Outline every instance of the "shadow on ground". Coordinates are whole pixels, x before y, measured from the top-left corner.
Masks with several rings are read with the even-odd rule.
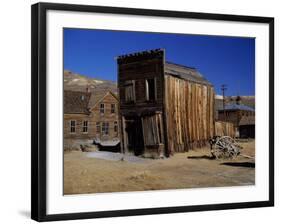
[[[204,159],[213,160],[216,158],[212,156],[203,155],[201,156],[189,156],[186,158],[191,159]]]
[[[220,165],[224,165],[238,167],[244,167],[251,168],[255,168],[255,163],[253,162],[223,162],[225,163],[221,163]]]

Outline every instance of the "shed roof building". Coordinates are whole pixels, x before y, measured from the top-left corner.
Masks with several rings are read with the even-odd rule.
[[[226,104],[225,106],[225,110],[228,111],[239,111],[237,110],[243,111],[247,111],[254,112],[255,110],[251,107],[241,104],[233,103],[229,104]],[[220,111],[224,110],[223,109],[222,105],[219,105],[221,106],[217,109]]]
[[[179,78],[196,83],[208,85],[213,85],[195,68],[177,64],[170,62],[166,62],[164,68],[165,74],[174,76],[178,78]]]
[[[214,90],[212,84],[195,68],[168,62],[165,59],[165,49],[157,49],[119,56],[117,59],[118,67],[118,82],[120,102],[120,111],[122,130],[122,147],[124,152],[131,151],[138,155],[168,156],[176,152],[180,152],[187,151],[192,148],[204,146],[214,134]]]

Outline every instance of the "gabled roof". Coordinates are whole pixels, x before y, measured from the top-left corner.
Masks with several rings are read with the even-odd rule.
[[[255,110],[252,108],[248,106],[242,104],[238,104],[235,103],[231,104],[226,104],[225,106],[225,110],[237,110],[250,111],[254,112]],[[218,108],[219,111],[223,110],[222,106],[221,108]]]
[[[91,108],[95,107],[95,105],[101,101],[102,101],[102,100],[107,94],[111,94],[118,102],[118,97],[113,93],[110,91],[96,91],[92,93],[89,101],[89,108]]]
[[[243,116],[240,121],[239,124],[239,126],[246,125],[255,125],[255,116]]]
[[[64,93],[64,113],[67,114],[89,114],[89,111],[88,106],[91,94],[92,93],[73,91],[69,91],[65,90]]]
[[[202,76],[195,68],[185,66],[169,62],[166,62],[164,67],[165,69],[165,74],[173,75],[174,76],[190,81],[202,84],[212,85],[209,81]]]

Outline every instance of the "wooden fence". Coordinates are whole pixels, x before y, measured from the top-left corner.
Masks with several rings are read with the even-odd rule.
[[[233,123],[221,121],[216,121],[215,124],[215,135],[218,136],[226,136],[235,137],[235,129]]]

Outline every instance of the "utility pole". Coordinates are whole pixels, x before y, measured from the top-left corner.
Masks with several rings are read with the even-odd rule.
[[[221,87],[222,92],[223,96],[223,109],[224,117],[224,121],[226,121],[225,105],[225,92],[227,89],[227,85],[226,84],[222,84]]]

